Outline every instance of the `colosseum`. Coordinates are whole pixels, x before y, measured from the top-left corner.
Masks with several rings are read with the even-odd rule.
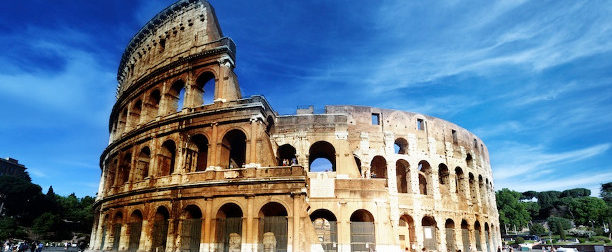
[[[112,110],[109,124],[110,140],[100,159],[102,175],[95,205],[95,217],[89,250],[94,251],[390,251],[496,251],[501,244],[500,230],[487,148],[478,137],[455,124],[423,114],[361,106],[326,106],[324,113],[318,114],[310,107],[300,107],[294,115],[278,115],[263,96],[243,97],[234,71],[236,46],[230,38],[224,37],[212,6],[205,0],[180,0],[153,17],[130,41],[122,57],[118,71],[117,99]]]

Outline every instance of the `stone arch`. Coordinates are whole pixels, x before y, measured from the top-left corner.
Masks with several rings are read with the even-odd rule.
[[[471,154],[469,152],[466,156],[465,162],[466,160],[466,166],[472,168],[473,168],[473,159]]]
[[[181,214],[180,246],[181,250],[183,251],[198,252],[200,247],[201,239],[202,216],[202,212],[200,208],[196,205],[191,204],[186,206],[183,210]]]
[[[371,178],[382,178],[386,179],[387,177],[387,162],[385,158],[383,156],[377,155],[372,160],[370,164],[371,165],[370,170]]]
[[[421,221],[421,225],[423,229],[423,240],[424,246],[427,250],[431,250],[436,251],[437,249],[437,224],[434,218],[430,216],[424,216]]]
[[[129,220],[127,232],[127,237],[129,238],[128,243],[128,251],[136,251],[139,249],[141,232],[142,232],[143,215],[141,211],[137,209],[133,211],[132,212],[132,213]]]
[[[176,152],[177,150],[175,142],[169,139],[164,141],[162,145],[158,154],[159,163],[159,176],[165,176],[171,175],[174,173],[176,162]]]
[[[310,218],[313,225],[315,229],[315,233],[324,251],[335,251],[335,245],[338,241],[337,224],[337,219],[335,215],[329,210],[325,209],[317,209],[310,214]]]
[[[240,129],[236,128],[228,131],[224,136],[222,140],[221,151],[221,162],[220,166],[227,169],[239,168],[243,167],[246,162],[246,149],[247,135]]]
[[[474,175],[470,172],[468,175],[469,187],[470,191],[470,195],[473,202],[477,200],[476,190],[475,179]]]
[[[190,138],[186,151],[185,166],[188,172],[205,171],[207,166],[209,141],[205,135],[201,134],[196,134]]]
[[[137,157],[136,164],[136,168],[133,174],[133,181],[141,181],[145,179],[145,178],[149,176],[150,163],[151,159],[151,152],[149,147],[148,146],[144,146],[140,151]]]
[[[425,195],[433,195],[433,184],[431,183],[432,179],[432,171],[431,167],[427,161],[423,160],[418,163],[419,185],[419,190],[420,194]]]
[[[130,151],[127,151],[127,153],[124,153],[119,164],[118,177],[117,179],[118,185],[123,185],[129,182],[129,176],[131,168],[132,159],[132,155]]]
[[[459,196],[466,197],[465,186],[465,176],[463,171],[460,166],[459,168],[458,165],[455,169],[455,193],[459,194],[457,195]]]
[[[270,135],[274,133],[275,125],[275,124],[274,120],[272,116],[268,116],[266,119],[266,129],[265,131],[267,135]]]
[[[444,163],[440,163],[438,167],[438,174],[439,188],[440,194],[444,197],[449,196],[450,190],[450,173],[448,168]]]
[[[171,113],[179,111],[183,109],[185,104],[185,95],[186,83],[181,79],[177,79],[179,80],[174,81],[167,91],[165,95],[167,102],[167,113]]]
[[[400,138],[396,138],[394,142],[394,153],[399,154],[408,154],[408,142],[405,138],[399,137]]]
[[[241,247],[243,212],[240,206],[235,203],[229,202],[222,205],[217,211],[215,221],[215,245],[218,251],[240,251]]]
[[[326,141],[316,141],[309,149],[309,169],[311,172],[315,172],[328,171],[330,167],[332,171],[336,171],[336,152],[334,146],[330,143]],[[313,167],[313,163],[318,159],[324,159],[328,161],[331,167],[326,164],[319,167],[315,162],[316,167]]]
[[[161,93],[159,89],[154,89],[154,90],[150,92],[147,98],[146,107],[146,116],[147,114],[146,121],[148,121],[153,120],[155,117],[159,115],[159,110],[161,99]]]
[[[449,218],[449,219],[446,220],[445,225],[445,233],[446,247],[447,251],[456,251],[455,231],[455,224],[453,220]]]
[[[355,211],[351,215],[350,219],[351,241],[351,251],[367,251],[371,249],[375,250],[376,248],[375,229],[374,216],[368,211],[364,209],[360,209]]]
[[[285,144],[278,147],[277,152],[277,161],[279,166],[282,166],[297,165],[296,149],[290,144]]]
[[[118,118],[117,126],[117,130],[116,131],[119,135],[126,132],[127,125],[127,121],[128,113],[127,108],[124,108],[121,112]]]
[[[415,224],[414,220],[411,216],[407,214],[403,214],[399,220],[398,231],[401,251],[405,251],[408,247],[409,251],[413,246],[416,246],[417,238],[416,240]]]
[[[111,232],[112,242],[112,247],[114,251],[118,251],[121,239],[121,233],[123,222],[123,215],[121,211],[117,211],[119,212],[116,212],[113,219]]]
[[[461,224],[461,235],[462,239],[463,251],[471,251],[469,250],[470,246],[470,235],[469,226],[468,222],[464,219],[462,219]]]
[[[411,186],[410,165],[407,161],[402,159],[398,159],[396,162],[396,173],[397,185],[398,193],[411,193],[412,191]]]
[[[216,78],[214,74],[208,70],[204,72],[200,73],[196,80],[195,90],[194,88],[195,103],[193,104],[198,104],[202,105],[214,103],[216,97],[215,93],[216,85]]]
[[[283,204],[276,202],[268,202],[260,208],[259,215],[259,226],[258,224],[259,232],[259,245],[264,248],[264,251],[271,251],[284,250],[288,248],[288,244],[287,240],[288,234],[288,214],[287,210]]]
[[[128,120],[131,127],[135,127],[139,124],[141,120],[142,108],[143,107],[141,98],[140,100],[139,98],[134,104],[131,109],[129,115],[129,120]]]
[[[167,207],[163,206],[158,206],[153,217],[153,226],[151,234],[152,236],[152,251],[165,251],[167,241],[169,222],[170,214]]]
[[[354,159],[356,167],[361,177],[362,176],[363,178],[364,174],[363,173],[361,159],[355,154],[353,154]]]
[[[113,186],[115,185],[115,181],[116,175],[118,168],[118,158],[114,157],[110,159],[111,160],[107,163],[106,170],[106,178],[105,180],[106,186],[105,186],[107,191],[110,191]]]
[[[479,221],[477,219],[474,224],[474,230],[475,238],[476,248],[478,251],[482,251],[481,234],[481,226]]]

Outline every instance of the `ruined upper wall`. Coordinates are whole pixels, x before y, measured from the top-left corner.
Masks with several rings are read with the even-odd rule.
[[[167,65],[198,54],[220,48],[226,48],[234,58],[235,53],[235,45],[230,39],[224,38],[213,8],[206,0],[180,0],[163,10],[154,17],[131,39],[122,56],[117,75],[118,84],[117,98],[133,84],[147,75],[151,74]]]

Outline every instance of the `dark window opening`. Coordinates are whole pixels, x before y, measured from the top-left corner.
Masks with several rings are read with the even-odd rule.
[[[417,119],[417,129],[420,130],[424,130],[424,120],[422,119]]]
[[[309,152],[309,167],[311,172],[332,171],[336,171],[336,154],[335,149],[331,143],[324,141],[320,141],[315,143],[310,147]],[[319,159],[325,159],[323,160],[317,160]],[[331,167],[328,166],[331,164]],[[317,161],[317,163],[313,162]]]
[[[452,130],[452,137],[453,143],[457,144],[458,143],[457,134],[456,130]]]
[[[372,113],[372,115],[371,119],[372,125],[380,125],[380,114],[376,113]]]
[[[285,166],[296,165],[298,164],[296,156],[296,149],[292,146],[289,144],[284,144],[278,148],[277,154],[278,158],[278,165],[281,166]]]
[[[162,144],[161,152],[159,155],[160,173],[159,171],[160,176],[164,176],[171,175],[174,171],[175,162],[176,158],[176,146],[174,142],[175,141],[169,140]]]
[[[222,142],[222,160],[226,160],[221,165],[226,168],[232,169],[233,168],[239,168],[243,167],[246,161],[246,135],[241,131],[236,129],[232,130],[225,135]]]
[[[207,138],[203,135],[200,134],[193,136],[190,140],[188,147],[186,151],[185,167],[187,168],[189,172],[199,171],[203,171],[207,168],[208,148],[208,143],[209,145]]]

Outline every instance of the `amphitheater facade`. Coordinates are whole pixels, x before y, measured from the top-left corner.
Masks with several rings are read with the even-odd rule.
[[[423,114],[361,106],[325,106],[325,113],[316,114],[311,107],[299,108],[295,115],[278,115],[263,96],[242,97],[237,77],[234,73],[236,46],[230,38],[224,37],[212,7],[204,0],[180,0],[156,15],[130,41],[123,55],[118,72],[117,100],[110,117],[110,142],[101,156],[102,177],[95,205],[96,215],[89,250],[94,251],[417,251],[496,251],[501,244],[500,230],[487,148],[478,137],[455,124]]]

